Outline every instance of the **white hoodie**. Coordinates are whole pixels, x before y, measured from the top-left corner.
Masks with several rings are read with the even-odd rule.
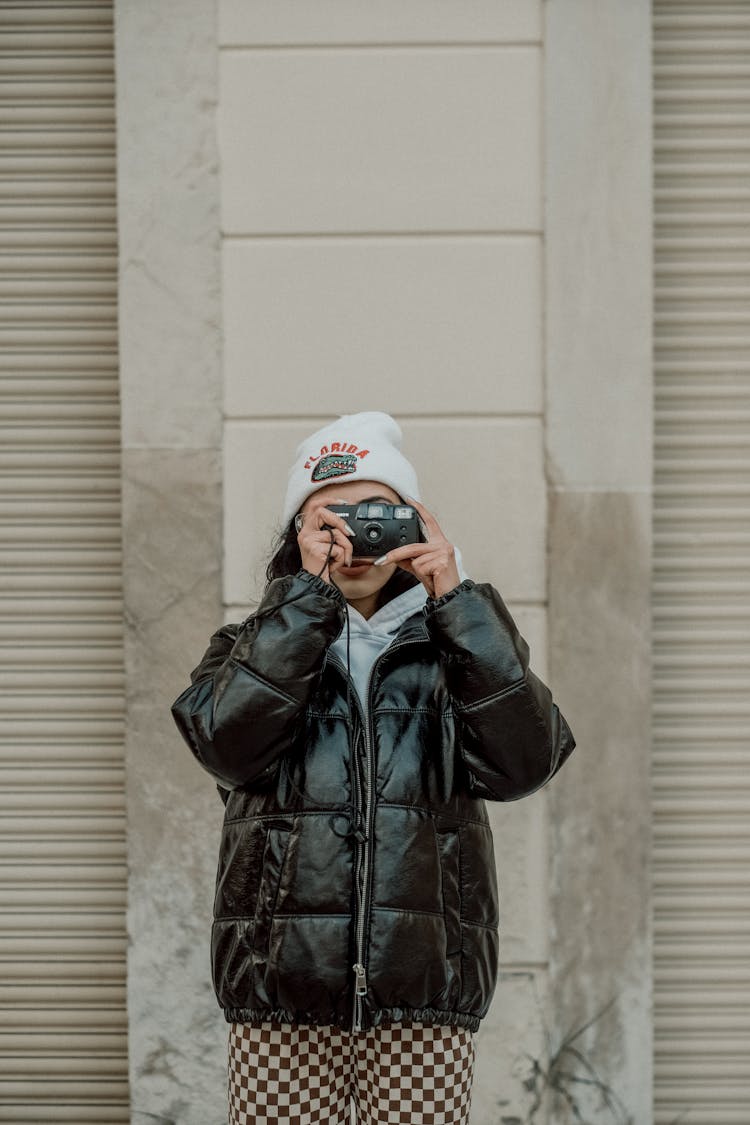
[[[348,606],[350,641],[350,673],[363,709],[367,710],[367,691],[369,676],[373,665],[378,657],[393,641],[402,624],[411,616],[422,611],[428,596],[425,587],[420,583],[392,599],[374,613],[370,618],[366,619],[350,603]],[[345,667],[347,666],[347,625],[330,648]],[[456,548],[456,557],[460,579],[464,580],[467,576],[463,569],[460,553]]]

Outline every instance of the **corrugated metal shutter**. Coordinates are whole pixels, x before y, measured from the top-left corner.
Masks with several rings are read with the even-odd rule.
[[[3,418],[0,489],[4,583],[0,604],[0,897],[0,1067],[0,1122],[128,1122],[125,911],[127,882],[124,785],[119,413],[117,347],[113,3],[0,2],[0,239],[0,363]]]
[[[659,1125],[747,1125],[750,1120],[750,488],[750,3],[718,0],[654,0],[655,217],[655,406],[654,734],[655,1122]]]

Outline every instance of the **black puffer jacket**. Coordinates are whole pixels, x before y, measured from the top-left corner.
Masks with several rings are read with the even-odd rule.
[[[498,963],[498,894],[492,836],[484,800],[511,801],[536,791],[551,778],[574,749],[575,739],[544,683],[528,669],[529,649],[494,587],[468,580],[406,621],[372,670],[367,717],[352,692],[348,711],[346,669],[328,649],[345,624],[345,600],[335,587],[305,571],[272,581],[255,616],[219,629],[171,711],[187,744],[217,784],[225,805],[215,896],[210,959],[215,993],[227,1021],[276,1020],[366,1029],[388,1020],[413,1020],[478,1029],[495,991]]]

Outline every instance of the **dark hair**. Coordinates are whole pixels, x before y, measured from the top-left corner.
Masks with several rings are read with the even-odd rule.
[[[292,519],[286,528],[278,532],[272,544],[272,553],[266,569],[267,584],[277,578],[296,573],[301,569],[302,563],[298,542],[294,519]]]
[[[294,520],[293,518],[286,528],[279,532],[272,543],[271,554],[266,570],[266,579],[268,584],[277,578],[296,573],[303,567]],[[399,566],[381,590],[377,608],[419,583],[419,579]]]

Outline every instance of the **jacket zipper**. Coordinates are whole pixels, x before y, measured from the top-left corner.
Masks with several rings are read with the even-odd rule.
[[[358,1031],[361,1018],[361,1002],[360,997],[366,994],[367,988],[365,971],[363,966],[358,962],[353,965],[355,976],[353,1015],[353,1028]],[[357,836],[356,843],[355,885],[358,903],[358,910],[361,915],[363,894],[363,884],[361,877],[363,862],[364,845],[368,839],[366,833],[366,840],[361,842]],[[355,799],[357,809],[360,809],[359,798],[360,791],[359,784],[359,774],[357,745],[358,737],[354,742],[353,750],[354,760],[354,770],[357,781],[357,793]],[[364,720],[361,726],[364,732]],[[369,790],[369,778],[367,787]]]
[[[358,906],[357,929],[359,935],[357,945],[357,960],[352,966],[355,976],[353,1004],[353,1030],[361,1030],[361,997],[367,993],[366,973],[362,960],[362,920],[364,916],[364,892],[367,869],[366,860],[369,841],[369,813],[365,813],[368,823],[364,841],[356,840],[355,884]],[[339,668],[345,680],[349,681],[353,689],[352,698],[361,720],[361,728],[364,735],[367,760],[367,768],[365,792],[365,808],[369,809],[371,782],[368,722],[360,704],[356,689],[342,662],[333,654],[329,652],[328,659]],[[353,739],[354,770],[357,781],[357,791],[353,796],[357,810],[361,810],[359,787],[359,774],[357,762],[358,738]],[[368,686],[368,698],[372,674],[371,670]]]
[[[355,878],[358,901],[357,936],[357,959],[352,966],[355,976],[353,1015],[353,1031],[362,1031],[362,999],[368,990],[364,957],[364,928],[367,915],[369,883],[369,851],[374,819],[372,745],[371,733],[372,725],[371,690],[375,673],[384,657],[398,649],[416,643],[423,643],[424,638],[416,637],[391,645],[378,656],[372,667],[368,678],[366,694],[366,715],[362,715],[367,765],[365,807],[366,828],[364,841],[357,844],[357,867]],[[336,656],[329,653],[333,662],[337,664],[347,679],[346,669]],[[355,689],[354,697],[357,708],[361,712]],[[362,874],[361,887],[358,875],[361,868]],[[353,750],[356,765],[356,742]]]

